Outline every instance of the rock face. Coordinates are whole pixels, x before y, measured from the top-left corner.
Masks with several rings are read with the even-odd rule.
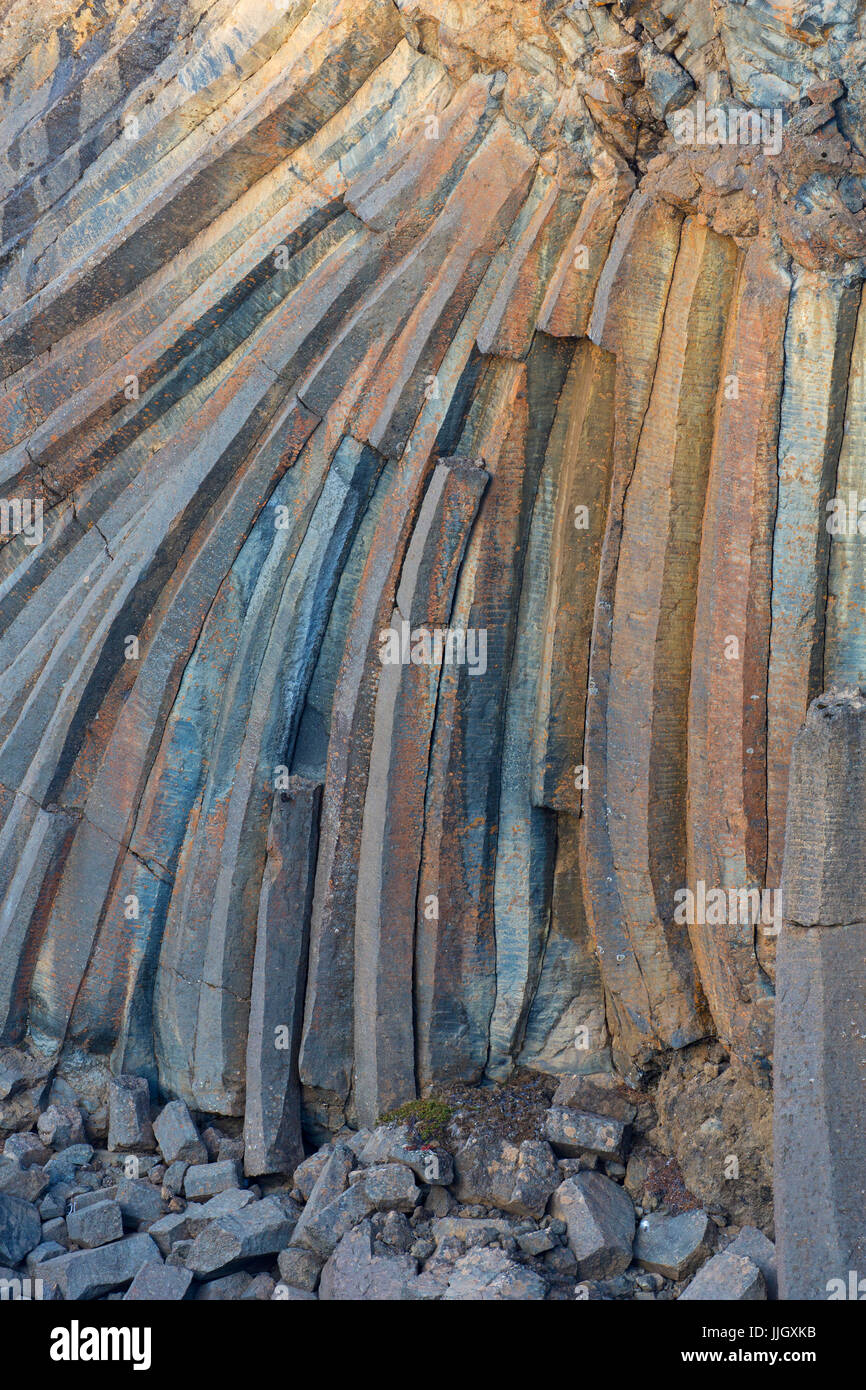
[[[732,1067],[722,1068],[711,1062],[697,1072],[678,1059],[667,1070],[659,1084],[655,1097],[659,1123],[654,1132],[663,1150],[676,1159],[688,1189],[708,1208],[725,1207],[737,1224],[756,1224],[772,1235],[773,1222],[773,1094],[736,1074]]]
[[[184,0],[132,16],[125,7],[11,3],[0,29],[0,906],[0,1043],[27,1045],[33,1073],[0,1070],[5,1130],[33,1129],[55,1150],[83,1142],[82,1116],[42,1094],[51,1068],[110,1069],[109,1149],[147,1149],[147,1096],[166,1104],[155,1131],[166,1164],[206,1162],[190,1112],[244,1119],[248,1176],[286,1172],[303,1158],[301,1135],[365,1124],[436,1086],[506,1079],[518,1069],[650,1076],[660,1057],[715,1037],[764,1100],[771,1067],[777,910],[787,815],[787,914],[781,981],[817,1011],[858,1006],[860,885],[843,872],[864,833],[857,781],[788,806],[795,735],[822,686],[866,674],[859,511],[864,431],[866,196],[862,5],[705,7],[681,0],[604,4],[327,0],[241,5]],[[553,1188],[553,1152],[537,1138],[513,1144],[482,1192],[470,1156],[457,1155],[459,1190],[507,1212],[539,1215]],[[592,1104],[572,1106],[583,1120],[554,1115],[549,1136],[559,1154],[626,1158],[627,1115],[594,1126]],[[717,1185],[732,1153],[757,1191],[769,1185],[748,1120],[732,1107],[700,1137]],[[780,1115],[803,1099],[790,1073]],[[839,757],[864,765],[854,733]],[[26,1201],[42,1179],[14,1174]],[[354,1245],[333,1280],[354,1277]]]
[[[785,919],[779,943],[778,981],[780,1002],[776,1031],[775,1128],[776,1142],[776,1216],[780,1297],[819,1300],[848,1295],[850,1275],[866,1263],[866,1241],[862,1220],[862,1195],[866,1181],[866,1124],[860,1099],[866,1051],[862,1026],[866,1004],[866,981],[863,970],[866,928],[858,846],[863,830],[864,783],[863,748],[866,737],[866,702],[857,689],[830,693],[816,701],[794,746],[783,882]]]

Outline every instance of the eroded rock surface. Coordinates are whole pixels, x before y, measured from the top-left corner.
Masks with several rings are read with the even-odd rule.
[[[211,1155],[192,1117],[246,1122],[246,1178],[279,1178],[332,1137],[425,1094],[519,1075],[619,1074],[658,1102],[659,1145],[699,1202],[770,1230],[769,1096],[784,825],[812,865],[791,881],[791,941],[804,914],[849,934],[859,911],[817,879],[808,810],[787,814],[795,736],[822,687],[864,676],[864,564],[857,521],[863,457],[866,225],[866,17],[861,4],[525,3],[355,0],[38,7],[12,0],[0,20],[0,1034],[0,1127],[53,1151],[0,1177],[19,1201],[77,1179],[71,1149],[90,1139],[117,1153],[149,1154],[151,1120],[165,1165],[239,1163],[239,1152]],[[642,1145],[628,1153],[628,1115],[560,1099],[548,1131],[479,1137],[481,1166],[455,1146],[457,1191],[519,1219],[541,1219],[565,1162],[614,1161],[644,1184]],[[332,1260],[366,1199],[347,1177],[317,1251]],[[718,1070],[696,1081],[695,1048]],[[833,854],[860,853],[840,827]]]

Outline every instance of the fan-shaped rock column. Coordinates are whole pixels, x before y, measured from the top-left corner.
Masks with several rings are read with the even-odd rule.
[[[773,530],[776,515],[778,422],[783,380],[783,344],[791,277],[764,242],[755,242],[742,260],[727,326],[700,555],[689,702],[688,751],[688,886],[697,909],[699,882],[703,893],[764,887],[767,852],[766,726],[771,614]],[[744,920],[716,922],[695,909],[688,926],[702,984],[719,1036],[764,1074],[770,1052],[772,989],[757,957],[762,924],[749,913]]]

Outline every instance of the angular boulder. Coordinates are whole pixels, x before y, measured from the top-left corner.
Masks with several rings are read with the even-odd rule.
[[[630,1126],[617,1119],[579,1111],[561,1106],[555,1106],[547,1111],[545,1119],[545,1135],[555,1152],[564,1157],[575,1157],[585,1152],[602,1157],[623,1160],[627,1155],[630,1133]]]
[[[150,1089],[146,1078],[130,1075],[110,1076],[108,1084],[109,1128],[107,1145],[109,1150],[127,1152],[146,1151],[154,1147],[154,1133],[150,1118]]]
[[[275,1201],[267,1197],[236,1213],[212,1221],[195,1239],[186,1257],[186,1266],[195,1276],[200,1278],[235,1269],[245,1261],[265,1255],[275,1254],[286,1246],[292,1229],[291,1224]]]
[[[710,1240],[715,1229],[707,1213],[701,1209],[671,1216],[657,1213],[650,1213],[643,1217],[638,1224],[634,1246],[634,1258],[646,1271],[660,1274],[666,1278],[678,1281],[692,1274],[707,1254]]]
[[[0,1262],[12,1266],[19,1264],[29,1252],[39,1245],[42,1239],[42,1227],[39,1213],[34,1205],[16,1196],[0,1192]]]
[[[764,1301],[767,1297],[766,1284],[760,1269],[746,1256],[734,1254],[727,1250],[713,1257],[701,1268],[679,1297],[680,1301]]]
[[[160,1152],[165,1162],[169,1164],[183,1159],[191,1164],[202,1164],[208,1161],[207,1149],[200,1137],[186,1104],[179,1099],[166,1104],[154,1122],[153,1129]]]
[[[546,1297],[546,1284],[539,1275],[510,1259],[504,1251],[493,1248],[472,1249],[457,1260],[443,1296],[444,1301],[540,1301]]]
[[[634,1208],[627,1191],[600,1173],[588,1171],[569,1179],[558,1187],[551,1202],[551,1211],[554,1217],[565,1222],[569,1246],[578,1262],[578,1274],[581,1279],[606,1279],[623,1273],[631,1263],[635,1224]]]
[[[556,1188],[560,1176],[551,1147],[542,1141],[526,1140],[518,1145],[494,1138],[472,1138],[455,1153],[455,1195],[462,1203],[489,1205],[513,1214],[538,1220],[544,1215],[549,1198]]]
[[[373,1254],[372,1229],[370,1223],[365,1221],[353,1230],[344,1234],[322,1269],[319,1290],[319,1299],[325,1301],[401,1301],[410,1297],[417,1270],[416,1262],[407,1255],[381,1256]]]
[[[129,1284],[143,1265],[162,1262],[156,1243],[145,1234],[139,1234],[90,1250],[76,1251],[44,1262],[39,1269],[40,1277],[57,1285],[66,1300],[74,1301],[95,1298]]]

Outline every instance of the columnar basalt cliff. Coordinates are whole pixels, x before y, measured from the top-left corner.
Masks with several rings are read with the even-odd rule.
[[[619,1072],[633,1085],[673,1053],[714,1037],[750,1083],[767,1086],[772,1054],[776,919],[759,919],[752,890],[779,888],[792,746],[811,702],[825,687],[866,677],[865,562],[858,522],[865,420],[866,12],[858,0],[622,0],[617,4],[490,0],[64,0],[2,4],[0,186],[0,1041],[84,1071],[91,1065],[148,1079],[153,1093],[209,1115],[246,1116],[248,1172],[265,1173],[298,1161],[301,1108],[308,1134],[363,1123],[436,1086],[536,1073]],[[714,916],[716,897],[748,907]]]

